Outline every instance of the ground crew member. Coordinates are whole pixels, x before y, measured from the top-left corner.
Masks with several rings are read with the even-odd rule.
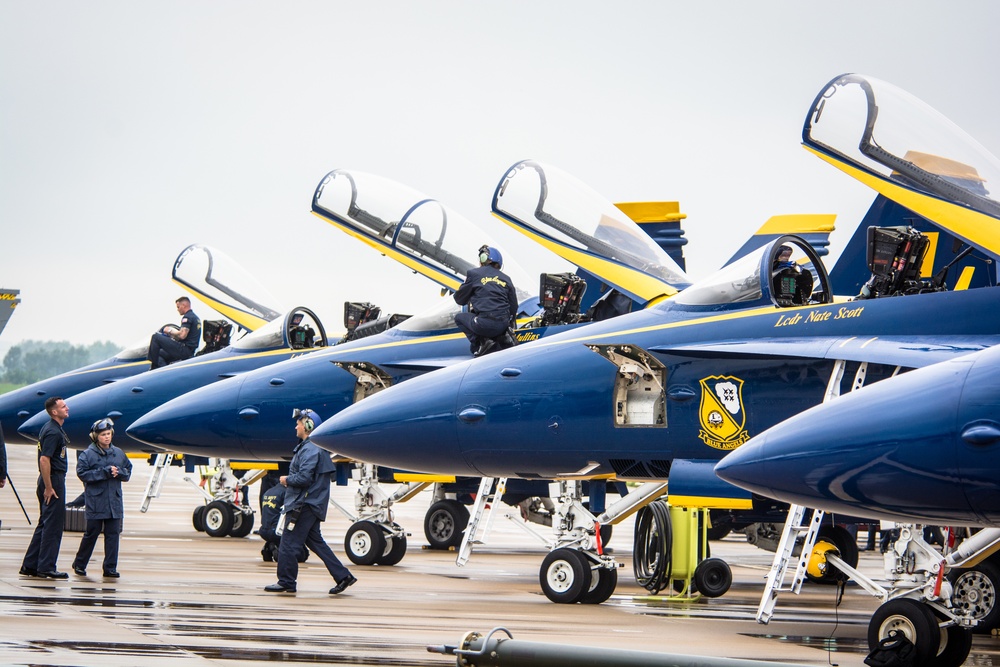
[[[36,490],[40,508],[40,515],[19,572],[22,576],[34,576],[56,579],[68,579],[68,574],[57,571],[57,563],[65,522],[65,479],[67,471],[67,446],[71,443],[62,426],[69,415],[69,409],[61,397],[51,397],[43,404],[51,419],[40,429],[38,445],[38,464],[39,474]]]
[[[90,431],[91,445],[78,456],[76,472],[79,478],[84,484],[84,492],[87,524],[72,566],[74,573],[80,576],[86,576],[86,567],[92,555],[99,535],[104,532],[104,550],[103,575],[107,578],[116,578],[120,576],[117,570],[120,537],[124,513],[121,483],[129,481],[133,466],[123,451],[112,444],[114,423],[111,419],[102,419],[94,423]]]
[[[470,340],[470,351],[477,357],[504,346],[497,347],[498,341],[514,324],[517,313],[518,303],[516,292],[511,279],[501,271],[503,260],[499,250],[484,245],[479,250],[480,266],[469,271],[465,280],[453,297],[457,304],[469,306],[468,312],[461,312],[455,315],[455,324]],[[514,345],[512,338],[506,347]]]
[[[284,524],[279,547],[277,570],[278,582],[264,587],[267,592],[295,592],[298,569],[298,554],[304,544],[321,559],[337,584],[328,591],[332,595],[341,593],[358,581],[335,555],[321,535],[320,524],[325,520],[330,496],[331,475],[336,470],[329,454],[308,440],[309,435],[322,419],[313,411],[296,409],[293,414],[296,423],[295,432],[299,442],[295,448],[288,475],[280,477],[279,483],[286,488],[284,503]]]

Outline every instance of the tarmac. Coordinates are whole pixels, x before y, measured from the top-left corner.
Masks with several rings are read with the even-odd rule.
[[[805,584],[802,595],[783,594],[768,626],[754,621],[772,555],[747,544],[740,533],[711,543],[712,555],[727,560],[733,571],[733,588],[720,598],[681,602],[651,595],[636,583],[631,567],[632,521],[617,525],[609,545],[623,564],[616,593],[602,605],[555,605],[543,595],[537,578],[545,546],[511,521],[497,519],[486,544],[478,547],[465,567],[455,565],[455,553],[424,548],[423,515],[431,501],[427,491],[397,508],[396,520],[411,533],[407,554],[396,567],[352,565],[344,556],[343,537],[350,523],[332,507],[322,533],[360,581],[340,596],[327,595],[333,579],[314,555],[300,567],[297,593],[267,594],[262,587],[276,581],[274,564],[262,561],[259,536],[215,538],[193,530],[191,512],[202,501],[180,467],[171,469],[161,493],[145,514],[139,511],[150,467],[136,460],[132,481],[125,486],[126,513],[117,581],[100,577],[103,547],[100,540],[86,578],[73,575],[70,566],[82,533],[65,532],[59,563],[70,579],[57,581],[19,576],[18,571],[33,529],[22,514],[10,483],[0,493],[0,664],[172,667],[178,665],[255,665],[263,663],[427,666],[455,664],[456,658],[426,651],[429,645],[457,645],[464,633],[504,626],[517,639],[602,649],[623,649],[816,665],[860,666],[868,652],[865,631],[878,602],[854,584],[848,586],[838,607],[836,587]],[[37,473],[34,448],[8,444],[10,475],[33,523],[39,514],[34,489]],[[1000,665],[1000,639],[992,635],[977,635],[967,665]],[[878,553],[862,552],[860,569],[877,577],[882,567]],[[345,507],[353,508],[351,487],[334,487],[334,498]],[[74,498],[83,488],[71,471],[67,494]],[[249,496],[256,507],[256,485]]]

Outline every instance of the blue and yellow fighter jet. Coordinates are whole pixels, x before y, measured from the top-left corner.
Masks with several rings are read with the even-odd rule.
[[[889,617],[904,617],[916,629],[930,617],[936,625],[950,613],[977,621],[973,631],[987,634],[1000,625],[1000,450],[1000,345],[916,370],[852,392],[810,409],[757,435],[715,466],[720,478],[762,496],[811,508],[898,522],[887,555],[889,570],[908,573],[903,581],[888,589],[870,627],[870,644],[885,637],[881,627]],[[910,524],[948,525],[951,536],[964,537],[968,527],[988,527],[962,542],[957,551],[945,552]],[[934,637],[910,637],[926,651]],[[942,571],[948,575],[943,593],[939,582]]]
[[[556,479],[615,478],[661,484],[670,478],[669,500],[677,506],[751,508],[751,495],[716,478],[713,471],[716,461],[768,427],[821,402],[833,371],[845,362],[854,375],[869,382],[892,376],[898,367],[916,368],[1000,343],[1000,293],[992,289],[947,289],[966,285],[975,267],[922,276],[933,243],[924,235],[899,227],[871,230],[870,276],[857,300],[834,297],[825,268],[810,245],[793,236],[782,237],[653,308],[553,336],[534,345],[459,364],[391,388],[329,418],[313,435],[314,441],[333,452],[381,465],[443,474]],[[934,245],[935,263],[974,260],[990,265],[998,259],[998,204],[984,191],[982,178],[995,174],[997,160],[935,112],[898,89],[868,77],[847,75],[826,84],[808,114],[802,136],[806,147],[880,192],[963,239],[973,252]],[[612,508],[596,518],[570,497],[558,516],[573,526],[562,545],[547,557],[540,571],[541,588],[556,602],[587,601],[591,590],[614,586],[616,562],[597,548],[594,523],[613,522],[635,507]],[[943,123],[945,129],[920,126],[919,119]],[[876,99],[879,122],[902,121],[885,129],[876,123]]]
[[[243,332],[252,331],[280,314],[274,308],[276,300],[263,286],[226,254],[208,246],[194,244],[184,249],[175,260],[172,272],[173,281],[224,316],[228,320],[207,322],[203,330],[204,345],[198,354],[206,354],[227,345],[230,338],[238,338]],[[149,370],[148,357],[149,337],[125,348],[109,359],[61,374],[0,395],[0,429],[9,443],[35,444],[36,440],[17,432],[29,418],[43,411],[44,403],[51,396],[69,397]],[[80,447],[85,447],[90,438],[72,439]],[[233,332],[231,322],[237,326],[238,332]]]
[[[68,434],[73,441],[87,440],[85,423],[110,416],[123,432],[137,418],[171,399],[202,386],[294,357],[316,352],[339,340],[330,340],[323,324],[313,310],[297,306],[281,316],[268,311],[269,322],[232,344],[210,353],[172,364],[142,375],[140,380],[107,383],[84,392],[68,396],[67,403],[75,417],[66,424]],[[442,266],[452,261],[445,238],[451,243],[476,238],[481,244],[484,234],[474,235],[470,223],[440,204],[405,186],[372,176],[365,177],[356,173],[340,180],[350,182],[355,196],[344,199],[336,192],[323,202],[326,219],[347,225],[356,217],[367,221],[384,220],[402,221],[399,228],[406,230],[405,235],[415,231],[418,242],[421,229],[429,237],[430,228],[436,223],[439,235],[427,243],[442,253]],[[42,411],[23,423],[19,429],[23,437],[34,437],[47,418]],[[155,452],[163,449],[124,437],[119,446]],[[221,446],[205,455],[236,459],[235,453]],[[368,184],[368,191],[357,192],[357,183]],[[461,282],[461,277],[451,274],[449,280]],[[394,319],[387,316],[381,325],[386,326]],[[224,283],[213,281],[215,287]]]
[[[267,461],[289,458],[287,420],[293,409],[306,405],[324,417],[391,384],[471,357],[466,339],[454,326],[454,316],[461,308],[451,299],[382,333],[356,330],[354,339],[310,357],[292,360],[187,394],[165,404],[132,424],[128,434],[152,445],[186,453],[218,455]],[[675,222],[681,218],[674,203],[634,205],[614,206],[560,170],[532,162],[511,170],[533,181],[516,196],[512,187],[503,201],[523,204],[525,195],[530,198],[530,211],[569,211],[564,220],[548,216],[564,238],[571,239],[576,260],[602,276],[609,265],[624,279],[602,284],[604,299],[623,293],[611,291],[608,283],[649,299],[673,293],[690,282],[674,261],[622,211],[626,209],[646,221]],[[330,173],[318,190],[313,210],[327,218],[331,205],[352,215],[336,215],[337,225],[372,246],[432,276],[444,287],[456,289],[469,265],[461,256],[482,241],[481,233],[462,228],[453,214],[441,216],[438,202],[421,202],[434,216],[403,218],[398,225],[370,215],[358,200],[358,192],[371,192],[371,183],[356,173],[341,170]],[[405,534],[391,519],[392,497],[382,491],[373,468],[362,468],[363,478],[357,506],[360,515],[346,540],[349,555],[356,561],[388,564],[401,558]],[[543,274],[540,285],[544,298],[522,296],[522,325],[515,334],[519,342],[529,342],[587,319],[579,312],[584,301],[583,279],[569,274]],[[433,547],[456,546],[469,515],[463,505],[444,495],[458,493],[453,479],[447,489],[437,486],[438,502],[425,521],[425,532]],[[512,485],[506,498],[547,495],[546,483]],[[526,287],[530,280],[521,272],[511,274],[516,286]],[[464,480],[459,486],[474,493],[479,480]],[[517,216],[503,204],[497,208],[513,220]],[[619,247],[611,248],[601,237],[614,237]],[[680,235],[672,233],[674,246]],[[546,186],[539,191],[540,177]]]

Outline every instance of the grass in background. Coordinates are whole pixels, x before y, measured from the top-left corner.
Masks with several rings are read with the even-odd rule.
[[[21,384],[9,383],[0,382],[0,394],[3,394],[12,391],[26,385]]]

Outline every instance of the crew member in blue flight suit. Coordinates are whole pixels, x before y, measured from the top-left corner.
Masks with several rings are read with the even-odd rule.
[[[173,326],[167,327],[151,336],[147,360],[151,361],[151,369],[155,369],[177,361],[184,360],[192,357],[197,349],[201,338],[201,323],[199,318],[191,309],[191,303],[189,297],[183,296],[174,301],[181,318],[179,328],[175,331]]]
[[[45,401],[45,409],[51,418],[40,430],[38,445],[38,464],[39,474],[36,490],[40,508],[40,515],[19,572],[23,576],[34,576],[56,579],[68,579],[68,574],[57,571],[57,563],[65,522],[65,481],[67,470],[67,446],[71,443],[62,426],[69,415],[69,409],[61,397],[51,397]]]
[[[107,578],[116,578],[120,576],[117,570],[120,537],[124,513],[122,482],[129,481],[132,470],[132,465],[124,452],[112,444],[114,433],[112,420],[105,418],[94,423],[90,431],[91,445],[78,455],[76,472],[79,478],[84,484],[84,493],[86,513],[86,528],[72,566],[74,573],[80,576],[86,576],[86,569],[100,534],[104,532],[104,548],[103,575]]]
[[[280,478],[279,483],[286,488],[284,503],[285,519],[279,547],[277,568],[278,582],[264,587],[267,592],[295,592],[298,569],[298,556],[304,544],[321,559],[337,584],[328,591],[332,596],[341,593],[358,581],[335,555],[323,538],[319,524],[325,520],[330,496],[331,477],[336,468],[328,453],[308,440],[309,435],[322,421],[314,411],[296,409],[293,414],[296,423],[295,432],[299,440],[289,467],[289,474]]]
[[[484,245],[479,250],[480,267],[472,269],[467,273],[466,279],[454,295],[455,302],[462,306],[469,305],[468,312],[456,313],[455,324],[470,340],[470,350],[477,358],[494,350],[512,346],[514,339],[498,341],[514,325],[518,306],[517,296],[511,279],[501,271],[503,260],[499,250]]]

